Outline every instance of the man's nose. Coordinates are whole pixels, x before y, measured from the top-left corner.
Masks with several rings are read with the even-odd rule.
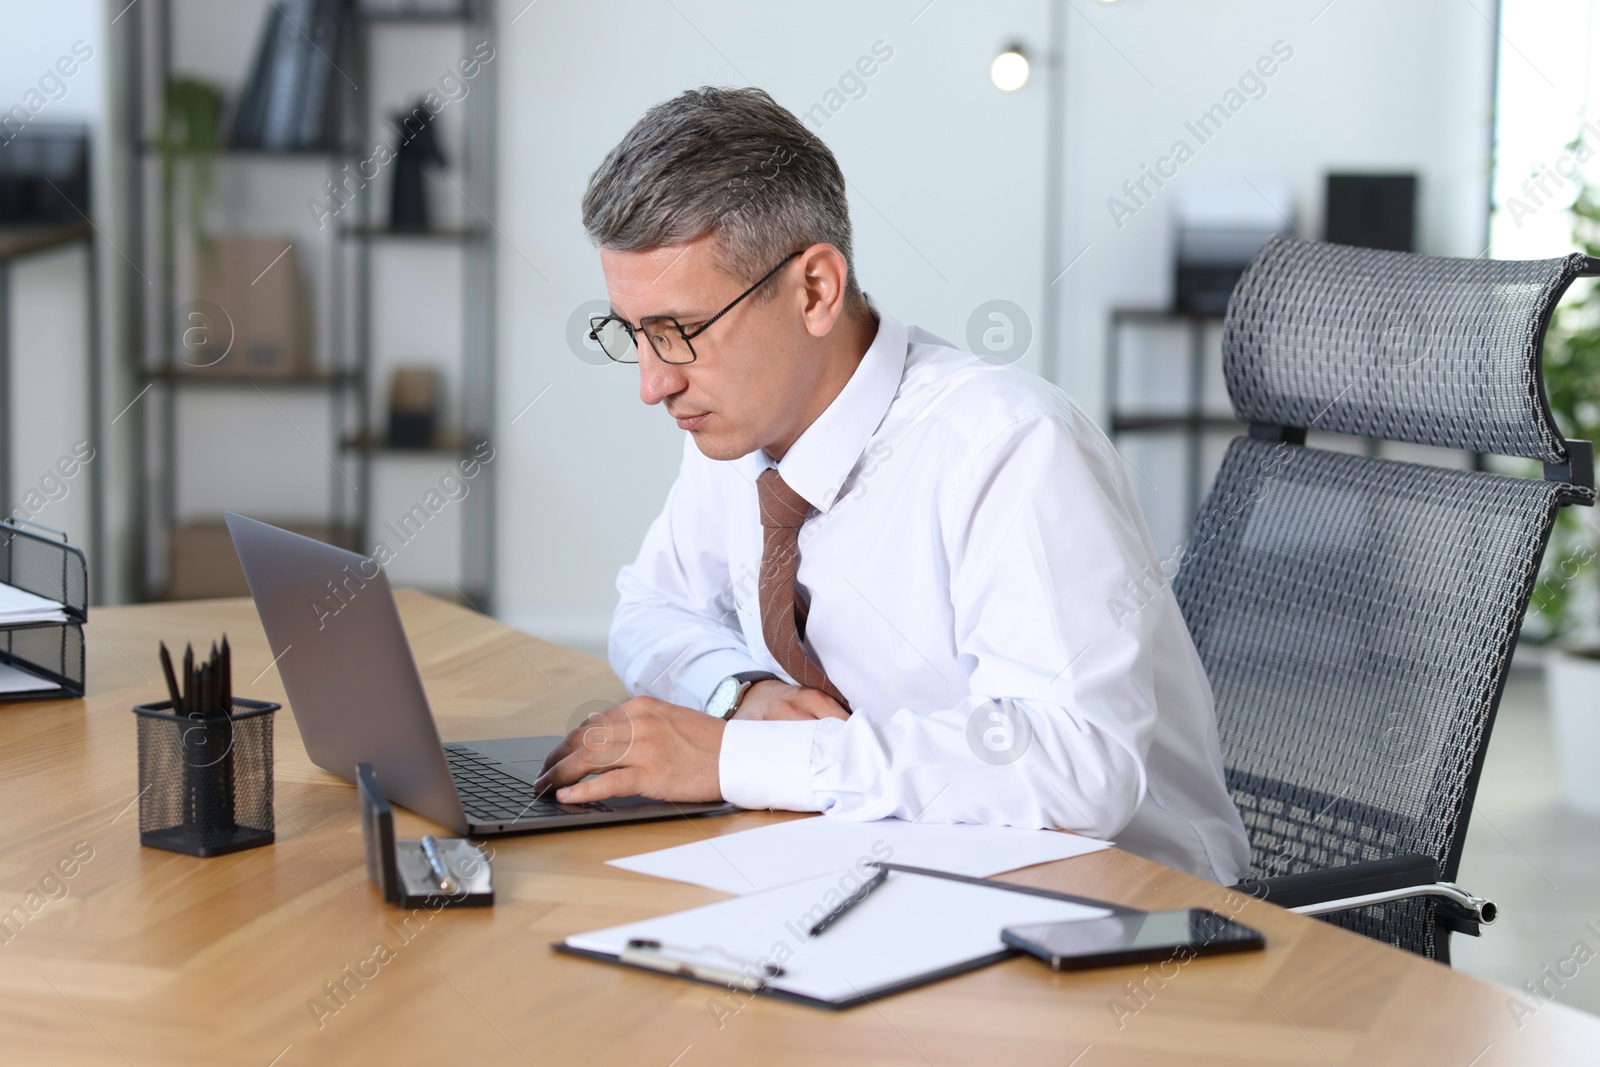
[[[642,337],[639,351],[640,393],[641,400],[648,405],[655,405],[667,398],[680,392],[687,387],[687,376],[682,365],[666,363],[657,356],[646,340]]]

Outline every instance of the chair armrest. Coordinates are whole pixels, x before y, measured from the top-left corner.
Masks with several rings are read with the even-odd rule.
[[[1438,864],[1432,857],[1419,855],[1407,855],[1290,875],[1260,879],[1253,878],[1242,880],[1234,889],[1289,909],[1351,897],[1384,892],[1437,882],[1439,878]]]
[[[1440,912],[1452,928],[1477,936],[1479,926],[1494,923],[1498,911],[1494,902],[1471,894],[1454,883],[1440,881],[1437,862],[1429,856],[1409,855],[1274,878],[1242,880],[1234,889],[1305,915],[1320,915],[1420,896],[1440,897]]]

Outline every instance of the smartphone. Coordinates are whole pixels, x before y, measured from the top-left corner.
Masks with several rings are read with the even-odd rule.
[[[1188,909],[1004,928],[1001,935],[1004,943],[1047,961],[1055,971],[1072,970],[1175,958],[1186,960],[1195,956],[1264,949],[1266,941],[1260,932],[1205,909]]]

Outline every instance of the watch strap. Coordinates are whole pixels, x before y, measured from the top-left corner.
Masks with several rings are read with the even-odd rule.
[[[748,671],[733,674],[729,677],[739,682],[740,686],[728,710],[722,716],[723,721],[729,721],[734,717],[742,703],[745,696],[750,688],[759,681],[770,680],[779,680],[777,675],[763,671]]]

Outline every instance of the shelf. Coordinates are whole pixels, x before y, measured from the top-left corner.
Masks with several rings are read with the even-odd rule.
[[[282,162],[302,163],[313,162],[330,162],[360,157],[360,153],[352,149],[274,149],[234,147],[221,147],[217,151],[217,158],[235,157],[246,159],[264,159]],[[140,154],[146,157],[160,157],[159,145],[145,141],[139,147]]]
[[[1113,325],[1123,322],[1221,322],[1224,318],[1224,313],[1190,312],[1174,309],[1148,308],[1115,308],[1110,312]]]
[[[463,9],[439,12],[423,11],[368,11],[357,7],[357,14],[359,21],[371,24],[403,25],[408,24],[431,25],[441,24],[470,23],[473,19],[473,14]]]
[[[1112,439],[1137,434],[1162,435],[1181,444],[1183,456],[1182,521],[1191,521],[1199,512],[1202,502],[1206,447],[1212,435],[1239,436],[1249,431],[1230,412],[1210,411],[1206,396],[1208,337],[1212,323],[1221,324],[1226,316],[1220,313],[1185,310],[1169,307],[1113,307],[1108,320],[1105,378],[1108,432]],[[1171,367],[1185,378],[1186,404],[1175,410],[1130,412],[1122,408],[1121,370],[1129,329],[1135,327],[1175,330],[1185,337],[1182,354]]]
[[[0,226],[0,261],[51,249],[89,238],[93,235],[93,226],[85,220],[78,223],[59,225],[22,225]]]
[[[347,227],[341,231],[341,236],[350,239],[378,239],[394,241],[458,241],[463,242],[482,239],[487,233],[486,229],[475,227],[432,228],[425,230],[396,230],[386,227]]]
[[[356,385],[361,379],[355,372],[317,373],[306,375],[254,378],[198,372],[163,370],[144,374],[144,380],[174,385],[195,386],[210,388],[242,388],[253,387],[283,389],[319,389],[335,386]]]
[[[1246,432],[1246,425],[1229,416],[1197,416],[1178,414],[1165,415],[1115,415],[1111,421],[1111,433],[1170,431],[1182,431],[1192,433],[1215,432]]]
[[[340,443],[343,450],[400,456],[421,456],[443,454],[455,455],[467,452],[488,439],[487,434],[465,436],[457,434],[439,435],[430,445],[419,447],[402,447],[389,445],[386,439],[372,435],[345,439]]]

